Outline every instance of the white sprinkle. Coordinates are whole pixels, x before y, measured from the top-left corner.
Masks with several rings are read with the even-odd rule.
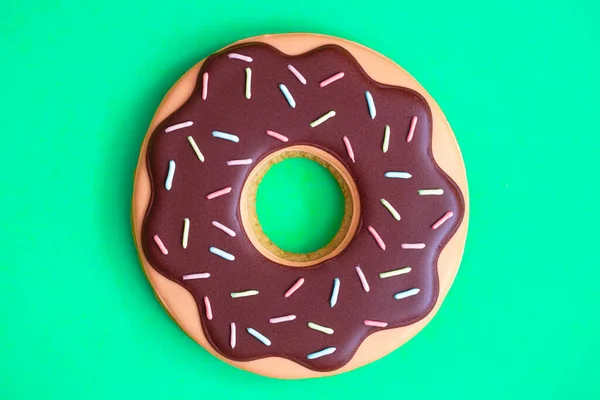
[[[313,128],[321,124],[336,115],[336,112],[332,110],[331,110],[316,120],[310,123],[309,125]]]
[[[406,179],[408,179],[412,177],[412,175],[411,174],[406,172],[390,171],[391,172],[387,172],[383,175],[387,178]]]
[[[247,328],[247,332],[263,343],[264,345],[269,346],[271,345],[271,341],[266,337],[254,329],[249,327]]]
[[[239,159],[237,160],[231,160],[227,161],[227,165],[230,166],[248,165],[252,163],[254,161],[251,159]]]
[[[251,97],[251,84],[252,72],[250,68],[246,68],[245,70],[246,72],[246,76],[245,93],[245,97],[248,99],[252,98]]]
[[[383,279],[396,276],[405,274],[409,273],[412,269],[409,267],[399,269],[380,273],[379,277]]]
[[[204,300],[206,316],[208,320],[212,320],[213,318],[213,316],[211,304],[209,298],[206,296],[204,296]]]
[[[224,251],[218,248],[214,247],[210,247],[209,250],[211,253],[221,257],[229,261],[231,261],[235,260],[235,257],[231,254]]]
[[[371,94],[369,91],[366,91],[365,94],[368,106],[371,119],[374,119],[376,115],[376,110],[372,95]]]
[[[222,139],[234,142],[236,143],[239,142],[239,137],[233,134],[228,133],[219,131],[213,131],[212,134],[213,137]]]
[[[176,166],[174,160],[170,160],[169,163],[169,168],[167,176],[165,183],[165,186],[166,190],[171,190],[175,171]]]
[[[203,162],[205,161],[204,155],[201,152],[195,141],[192,136],[188,136],[187,139],[194,151],[200,161]]]
[[[229,53],[228,56],[228,58],[233,59],[235,59],[247,62],[252,62],[253,60],[251,57],[237,53]]]
[[[312,353],[307,356],[307,359],[311,360],[315,359],[332,354],[336,351],[336,347],[329,347],[320,351]]]
[[[340,284],[340,280],[339,278],[335,278],[332,292],[330,300],[330,306],[333,308],[336,304],[338,299]]]
[[[404,249],[422,249],[426,247],[427,246],[423,243],[402,243],[401,246]]]
[[[286,99],[289,105],[293,108],[295,108],[296,107],[296,103],[293,97],[287,87],[283,84],[279,84],[279,87],[282,93]]]
[[[230,296],[233,298],[239,298],[252,296],[260,294],[259,293],[259,291],[255,290],[246,290],[248,291],[238,292],[234,292],[230,293]]]
[[[306,85],[307,82],[305,78],[295,67],[290,64],[287,67],[302,84]]]
[[[194,273],[196,274],[191,274],[185,275],[181,278],[184,280],[190,280],[201,279],[205,279],[210,277],[210,273]]]
[[[323,326],[317,324],[312,322],[308,322],[308,327],[314,330],[316,330],[330,335],[334,333],[334,330],[330,328]]]
[[[382,198],[380,200],[383,205],[392,215],[397,221],[400,221],[401,217],[399,213],[397,211],[387,200]]]
[[[232,349],[235,348],[236,344],[236,325],[233,321],[230,325],[230,345]]]
[[[390,129],[389,125],[387,125],[385,126],[384,135],[383,145],[382,147],[383,153],[387,153],[387,152],[389,148],[390,133]]]
[[[233,230],[222,224],[217,221],[212,221],[212,225],[217,228],[228,234],[229,236],[234,237],[236,236],[236,234]]]
[[[187,248],[188,244],[189,231],[190,227],[190,223],[189,218],[184,218],[184,224],[182,242],[182,246],[185,250]]]
[[[187,121],[185,122],[180,123],[167,127],[165,130],[166,134],[167,133],[184,128],[189,127],[193,125],[193,122],[191,121]]]
[[[398,300],[413,296],[419,293],[421,289],[417,288],[413,288],[406,291],[401,292],[397,293],[394,295],[394,299]]]
[[[208,83],[209,75],[206,71],[203,75],[203,82],[202,95],[202,99],[205,100],[207,99],[208,89]]]
[[[269,322],[272,324],[291,321],[296,319],[296,316],[294,315],[287,315],[285,316],[277,317],[269,319]]]
[[[419,195],[443,195],[444,192],[443,189],[422,189],[418,191]]]
[[[361,266],[356,266],[355,269],[358,275],[362,285],[365,292],[369,292],[370,291],[370,287],[363,272],[360,267]]]

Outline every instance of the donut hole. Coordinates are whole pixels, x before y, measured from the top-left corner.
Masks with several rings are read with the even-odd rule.
[[[356,231],[360,216],[360,201],[356,185],[349,172],[339,160],[325,150],[307,145],[297,145],[282,149],[267,155],[251,171],[243,187],[240,200],[240,215],[244,229],[250,241],[263,256],[279,264],[296,267],[307,267],[314,266],[337,255],[346,248]]]
[[[281,249],[289,253],[305,254],[314,252],[328,245],[340,229],[344,215],[345,198],[339,183],[327,168],[315,161],[303,157],[285,158],[272,165],[263,177],[257,188],[256,203],[256,211],[259,223],[268,239]]]

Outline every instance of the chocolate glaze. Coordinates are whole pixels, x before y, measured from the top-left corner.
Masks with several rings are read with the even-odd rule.
[[[426,100],[413,90],[380,84],[372,80],[345,49],[333,45],[321,47],[298,56],[289,56],[266,44],[252,43],[229,48],[208,58],[202,66],[195,90],[189,100],[155,129],[148,143],[147,164],[153,191],[142,229],[143,251],[151,265],[163,275],[186,288],[197,301],[205,336],[219,353],[232,360],[247,361],[272,356],[284,357],[316,371],[332,371],[346,364],[366,337],[380,329],[363,325],[363,319],[389,322],[387,329],[408,325],[422,319],[431,311],[438,297],[437,260],[441,250],[459,226],[464,214],[464,200],[456,184],[436,165],[431,152],[432,116]],[[252,158],[255,162],[273,151],[295,144],[308,144],[326,149],[343,163],[353,175],[361,196],[362,221],[352,242],[339,256],[312,268],[283,267],[264,258],[251,244],[242,228],[239,213],[240,192],[247,175],[254,165],[227,167],[226,160]],[[380,280],[379,273],[406,266],[413,267],[409,274]],[[164,186],[169,160],[175,160],[177,165],[172,188],[169,192]],[[181,248],[183,218],[189,218],[191,225],[188,249]],[[341,278],[341,286],[337,305],[331,308],[329,302],[335,277]],[[213,129],[239,135],[239,143],[212,138]],[[286,84],[298,104],[291,109],[277,86],[281,83]],[[244,92],[246,66],[252,68],[252,98],[246,100]],[[401,222],[396,221],[380,203],[381,198],[387,199],[402,215]],[[380,249],[366,228],[374,226],[388,246],[386,252]],[[308,123],[334,109],[338,115],[319,126],[310,128]],[[207,159],[204,163],[199,161],[186,139],[191,134]],[[211,245],[235,255],[235,261],[227,261],[208,252]],[[273,345],[267,347],[245,331],[250,326],[270,339]],[[377,111],[376,119],[370,118],[365,97],[366,89],[372,93]],[[333,354],[309,361],[306,355],[332,346],[338,348]],[[238,232],[234,239],[210,225],[215,219]],[[406,171],[414,176],[410,179],[384,179],[385,171]],[[381,149],[385,124],[391,127],[390,149],[385,155]],[[357,163],[349,161],[342,138],[345,134],[351,140]],[[357,264],[361,267],[372,289],[366,294],[355,271]],[[188,120],[194,121],[193,126],[166,134],[165,127]],[[206,199],[207,194],[227,186],[234,188],[230,194],[211,200]],[[336,333],[329,335],[307,328],[309,321],[332,328]],[[447,211],[454,211],[454,217],[434,231],[430,227]],[[307,78],[307,85],[302,85],[286,67],[290,62]],[[396,301],[393,294],[418,287],[419,295]],[[307,281],[289,299],[282,296],[302,276]],[[231,299],[230,292],[257,289],[260,295]],[[418,189],[443,188],[444,196],[419,196]],[[271,325],[268,319],[289,314],[298,316],[294,321]],[[341,71],[345,73],[344,78],[323,88],[318,83]],[[209,271],[211,278],[182,281],[182,275]],[[413,115],[418,117],[414,139],[407,144],[406,137]],[[400,245],[407,242],[425,242],[425,250],[404,250]],[[252,63],[227,58],[232,50],[253,57]],[[237,345],[233,350],[229,343],[231,321],[237,324]],[[265,135],[267,129],[286,135],[291,141],[284,143]],[[203,297],[210,297],[214,318],[206,320]],[[209,72],[208,99],[202,100],[202,75]],[[164,256],[152,240],[157,233],[170,252]]]

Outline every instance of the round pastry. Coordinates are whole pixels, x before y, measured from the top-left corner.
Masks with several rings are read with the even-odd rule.
[[[409,74],[385,57],[352,42],[320,35],[289,34],[254,37],[234,44],[198,63],[175,84],[161,104],[144,139],[135,178],[132,216],[135,240],[143,267],[161,303],[183,330],[211,353],[233,365],[263,375],[284,378],[316,377],[351,370],[386,355],[414,336],[434,316],[456,275],[465,243],[468,209],[464,164],[451,129],[437,104]],[[256,208],[258,186],[271,168],[289,158],[305,158],[317,163],[334,177],[343,196],[344,207],[338,230],[325,246],[301,253],[280,247],[264,231]]]

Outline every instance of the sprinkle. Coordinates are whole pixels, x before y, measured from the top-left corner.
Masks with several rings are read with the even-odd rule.
[[[419,195],[443,195],[444,192],[443,189],[422,189],[418,191]]]
[[[396,276],[405,274],[409,273],[412,269],[409,267],[405,267],[403,268],[389,271],[380,273],[379,277],[383,279]]]
[[[324,87],[344,77],[344,72],[340,72],[324,80],[320,83],[320,87]]]
[[[338,299],[340,284],[340,280],[339,278],[335,278],[331,296],[330,301],[330,306],[333,308],[336,304]]]
[[[306,85],[307,82],[305,78],[293,65],[289,64],[288,65],[287,67],[302,84]]]
[[[171,190],[175,171],[176,166],[174,160],[170,160],[169,163],[169,168],[167,176],[165,183],[165,186],[166,190]]]
[[[343,138],[343,139],[348,155],[353,162],[355,162],[355,156],[353,150],[353,149],[349,140],[345,135]]]
[[[333,347],[329,347],[324,349],[323,350],[312,353],[307,356],[307,359],[311,360],[325,356],[329,355],[335,352],[337,348]]]
[[[356,266],[355,269],[358,275],[362,285],[365,292],[369,292],[370,290],[370,288],[365,276],[363,272],[360,267],[361,266]]]
[[[190,224],[189,218],[184,218],[184,224],[182,242],[182,246],[185,250],[186,249],[188,245],[188,241]]]
[[[252,62],[253,60],[251,57],[237,53],[229,53],[228,56],[228,58],[233,59],[235,59],[247,62]]]
[[[401,246],[404,249],[422,249],[426,247],[427,246],[423,243],[402,243]]]
[[[418,118],[416,117],[418,116],[413,116],[411,122],[411,123],[407,137],[406,141],[410,143],[413,138],[414,134]]]
[[[336,115],[335,111],[332,110],[322,116],[316,120],[310,123],[310,127],[314,128],[315,127],[321,124]]]
[[[187,139],[194,151],[198,158],[201,162],[204,162],[205,159],[199,148],[194,140],[192,136],[188,136]]]
[[[279,84],[279,87],[282,93],[286,99],[289,105],[293,108],[297,107],[296,106],[296,103],[294,99],[288,89],[284,84]]]
[[[237,160],[231,160],[227,161],[227,165],[230,166],[247,165],[251,164],[253,160],[251,159],[239,159]]]
[[[386,246],[384,242],[377,232],[372,226],[368,226],[368,229],[371,234],[381,249],[385,251],[386,250]]]
[[[270,130],[266,130],[266,134],[279,140],[284,142],[288,142],[289,139],[285,136],[276,132]]]
[[[238,292],[234,292],[230,293],[231,297],[233,298],[237,298],[253,296],[259,294],[259,291],[255,290],[246,290],[248,291]]]
[[[185,122],[180,123],[167,127],[165,130],[166,134],[167,133],[180,129],[188,127],[193,125],[193,122],[191,121],[187,121]]]
[[[153,239],[161,251],[163,255],[167,255],[168,253],[168,251],[164,244],[158,235],[154,235]]]
[[[330,328],[323,326],[317,324],[312,322],[308,322],[308,327],[315,330],[325,333],[330,335],[334,333],[334,330]]]
[[[230,325],[230,345],[232,349],[235,348],[236,344],[236,325],[233,321]]]
[[[277,317],[269,319],[269,322],[272,324],[291,321],[296,319],[296,316],[294,315],[287,315],[285,316]]]
[[[390,133],[390,129],[389,125],[386,125],[385,128],[384,132],[384,136],[382,148],[383,153],[387,153],[387,152],[389,148]]]
[[[219,190],[211,193],[206,196],[206,198],[210,200],[226,194],[230,193],[232,189],[231,187],[226,187],[224,188]]]
[[[245,95],[246,98],[249,99],[251,98],[251,84],[252,72],[250,68],[249,67],[245,69],[246,73]]]
[[[236,235],[235,231],[234,231],[226,226],[216,221],[212,221],[211,225],[212,224],[215,227],[223,231],[232,237],[235,237]]]
[[[387,200],[382,198],[380,200],[383,205],[392,215],[397,221],[400,221],[401,218],[399,213],[397,211]]]
[[[411,173],[394,171],[389,171],[384,174],[385,177],[388,178],[404,179],[408,179],[412,177]]]
[[[417,288],[413,288],[406,291],[401,292],[397,293],[394,295],[394,299],[398,300],[413,296],[419,293],[421,289]]]
[[[304,278],[300,278],[292,287],[285,292],[284,297],[287,298],[289,297],[304,284],[305,280]]]
[[[206,316],[208,320],[212,320],[213,318],[213,316],[211,304],[209,298],[206,296],[204,296],[204,300]]]
[[[379,321],[369,320],[364,320],[364,325],[368,326],[377,327],[383,328],[388,326],[388,323]]]
[[[210,273],[194,273],[196,274],[191,274],[185,275],[181,278],[184,280],[190,280],[201,279],[205,279],[210,277]]]
[[[209,76],[207,72],[206,71],[203,75],[203,82],[202,95],[202,99],[205,100],[207,99],[208,89],[208,80]]]
[[[366,90],[365,95],[369,109],[369,113],[371,117],[371,119],[374,119],[376,115],[376,108],[374,103],[373,98],[370,92]]]
[[[454,213],[450,211],[448,211],[436,222],[433,224],[431,228],[434,230],[441,226],[443,224],[448,220],[453,217]]]
[[[213,137],[222,139],[234,142],[236,143],[239,142],[239,137],[233,134],[228,133],[219,131],[213,131],[212,134]]]
[[[235,260],[235,257],[231,254],[220,249],[215,247],[210,247],[209,250],[211,253],[221,257],[229,261],[231,261]]]
[[[264,345],[269,346],[271,345],[271,341],[266,337],[254,329],[249,327],[247,328],[247,332],[263,343]]]

